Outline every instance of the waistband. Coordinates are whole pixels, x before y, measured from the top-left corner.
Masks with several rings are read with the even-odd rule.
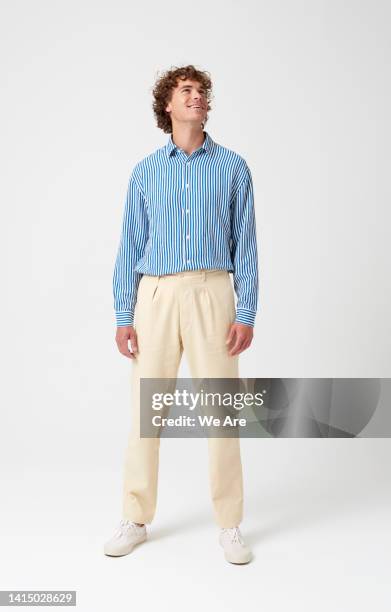
[[[224,276],[229,274],[229,271],[226,269],[200,269],[196,270],[191,270],[183,271],[175,273],[162,275],[149,275],[145,274],[144,276],[148,276],[152,278],[164,279],[177,278],[193,278],[201,280],[206,280],[206,278],[213,276],[220,275]]]

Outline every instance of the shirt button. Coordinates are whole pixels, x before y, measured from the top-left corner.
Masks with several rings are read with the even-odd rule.
[[[192,261],[189,259],[187,259],[187,262],[190,263]]]
[[[189,209],[186,209],[186,212],[189,213]]]
[[[187,235],[186,238],[189,239],[190,239],[190,235]]]
[[[186,184],[186,188],[190,187],[189,186],[189,184]]]

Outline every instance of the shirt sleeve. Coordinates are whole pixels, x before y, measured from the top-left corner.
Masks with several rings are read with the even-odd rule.
[[[233,274],[234,288],[237,296],[236,315],[235,322],[242,323],[250,326],[254,326],[258,303],[258,260],[253,186],[251,172],[245,163],[238,190],[237,188],[231,204],[231,254],[234,270]]]
[[[134,312],[137,296],[138,287],[142,274],[135,271],[135,265],[143,255],[148,236],[149,227],[146,207],[139,174],[136,166],[129,179],[124,208],[121,237],[114,268],[113,281],[114,306],[117,326],[128,326],[134,324]]]

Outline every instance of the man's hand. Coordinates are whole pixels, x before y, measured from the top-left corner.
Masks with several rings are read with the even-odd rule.
[[[136,332],[133,326],[123,326],[117,327],[116,338],[116,342],[120,353],[129,358],[134,359],[135,355],[138,351],[137,336]],[[128,341],[130,341],[132,352],[129,349]]]
[[[250,345],[252,341],[253,337],[253,327],[251,326],[240,323],[233,323],[230,328],[230,330],[226,342],[229,355],[233,356],[238,354],[242,352],[247,349]]]

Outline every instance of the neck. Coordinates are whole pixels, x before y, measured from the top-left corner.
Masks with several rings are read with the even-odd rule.
[[[190,125],[177,125],[173,125],[172,139],[175,145],[182,149],[185,153],[189,155],[200,147],[203,143],[206,137],[206,136],[201,125],[194,126]]]

